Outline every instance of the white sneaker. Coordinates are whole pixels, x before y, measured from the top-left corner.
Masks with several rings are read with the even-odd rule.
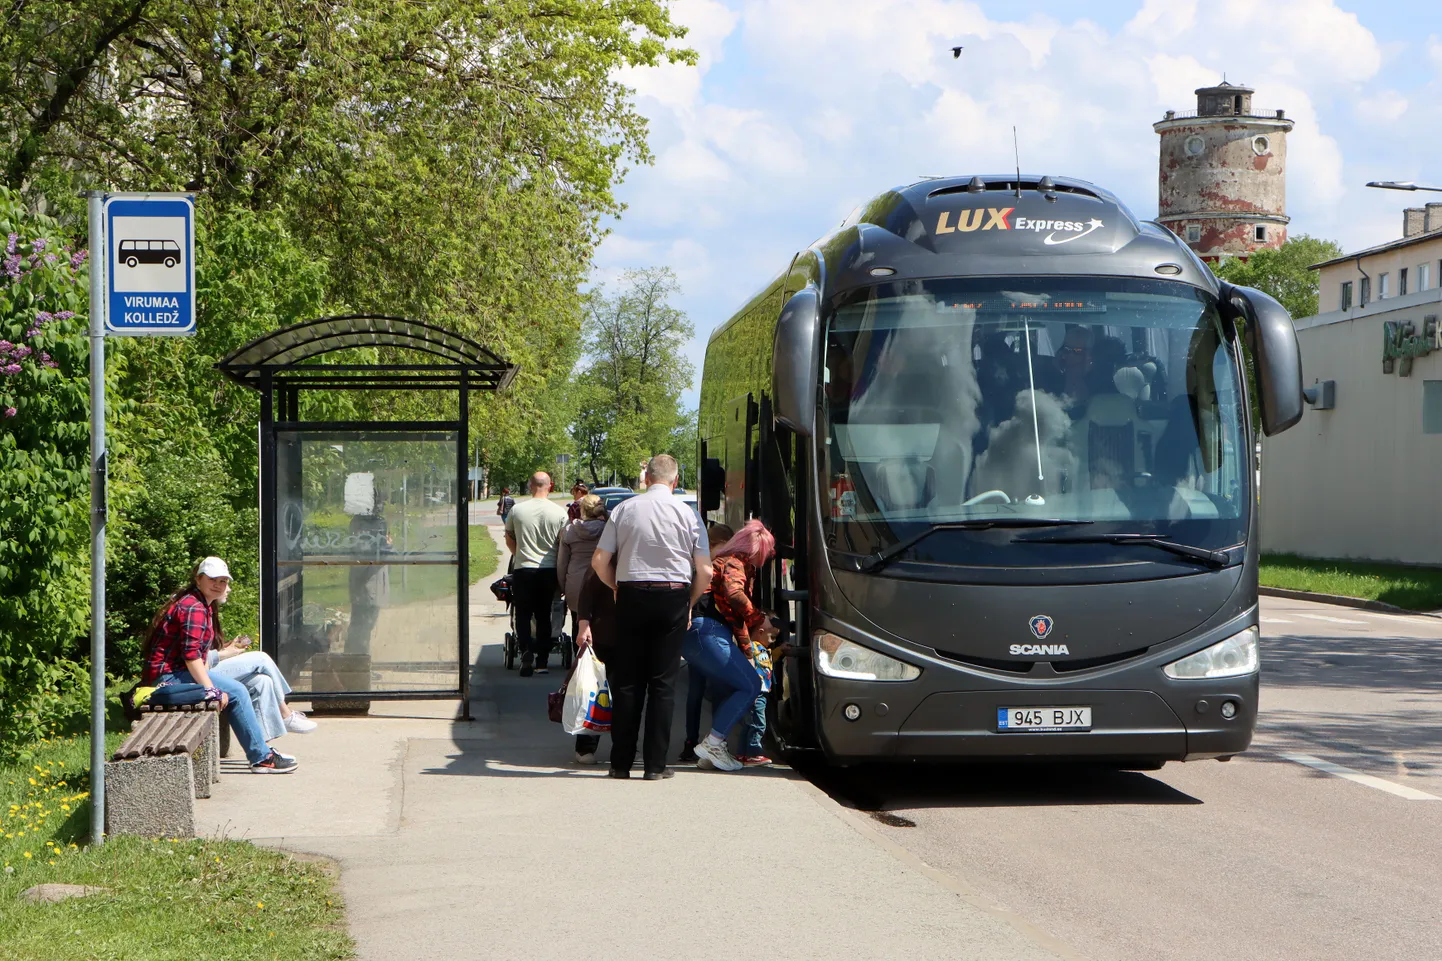
[[[578,764],[587,765],[593,765],[597,762],[594,753],[577,753],[574,758]]]
[[[292,733],[310,733],[318,727],[317,723],[307,718],[302,712],[294,711],[285,719],[286,730]]]
[[[693,749],[698,759],[709,761],[716,769],[724,771],[734,771],[739,770],[743,767],[742,763],[732,756],[725,744],[713,745],[704,740]]]

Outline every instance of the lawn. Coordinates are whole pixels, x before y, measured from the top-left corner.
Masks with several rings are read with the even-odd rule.
[[[1379,601],[1411,610],[1432,611],[1442,609],[1442,568],[1419,567],[1363,562],[1311,559],[1282,554],[1263,554],[1258,578],[1262,586],[1322,593]]]
[[[296,860],[282,853],[239,841],[181,840],[116,837],[97,847],[82,846],[89,827],[87,738],[77,737],[43,741],[27,763],[0,767],[0,961],[73,961],[81,958],[126,961],[213,959],[217,961],[347,959],[354,948],[344,928],[343,909],[330,872],[321,864]],[[58,903],[32,905],[19,899],[19,893],[33,885],[52,882],[98,886],[106,892]],[[108,738],[112,751],[124,734]]]
[[[455,566],[427,565],[403,567],[393,566],[389,574],[389,605],[396,606],[454,596],[457,590]],[[351,568],[335,567],[307,568],[305,575],[305,599],[307,603],[338,609],[348,609],[350,604],[349,578]],[[486,526],[475,525],[469,528],[470,583],[474,584],[496,571],[499,560],[499,551]]]

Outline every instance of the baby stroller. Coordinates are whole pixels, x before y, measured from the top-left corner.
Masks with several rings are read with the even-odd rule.
[[[511,626],[504,636],[503,655],[504,666],[507,670],[514,669],[520,654],[516,621],[516,613],[511,590],[511,575],[507,574],[492,584],[491,589],[496,598],[506,604]],[[565,630],[568,612],[563,598],[558,596],[553,599],[551,614],[552,618],[552,628],[551,635],[559,648],[563,670],[570,671],[574,657],[574,646],[572,638]]]

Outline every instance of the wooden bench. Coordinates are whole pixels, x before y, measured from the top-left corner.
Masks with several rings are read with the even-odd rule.
[[[126,833],[169,837],[194,836],[194,798],[209,798],[212,783],[219,780],[219,705],[215,701],[191,705],[143,705],[129,736],[114,753],[113,760],[106,765],[106,831],[110,834]]]

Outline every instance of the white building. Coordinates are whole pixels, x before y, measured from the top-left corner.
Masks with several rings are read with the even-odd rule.
[[[1442,473],[1442,266],[1442,202],[1405,211],[1403,238],[1316,265],[1319,275],[1319,314],[1296,320],[1305,383],[1318,385],[1318,396],[1297,427],[1263,442],[1261,537],[1264,550],[1324,558],[1353,558],[1442,566],[1442,509],[1437,492]]]

